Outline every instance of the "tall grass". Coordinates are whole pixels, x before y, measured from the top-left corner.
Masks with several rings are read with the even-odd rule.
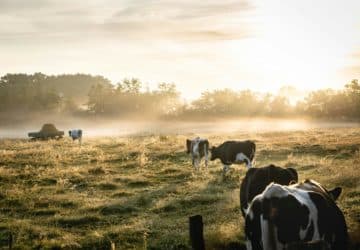
[[[61,248],[84,249],[92,248],[107,249],[181,249],[190,249],[188,234],[188,217],[195,214],[200,214],[204,217],[206,249],[218,249],[244,242],[244,222],[239,210],[239,185],[246,172],[245,166],[233,166],[225,178],[222,175],[220,162],[210,162],[208,171],[204,169],[204,163],[199,173],[193,170],[188,156],[185,152],[185,135],[140,136],[93,139],[85,138],[82,146],[67,139],[52,141],[0,140],[0,247],[7,247],[9,234],[13,235],[14,249],[31,248]],[[256,166],[260,167],[271,163],[298,169],[300,180],[308,178],[314,179],[330,188],[336,185],[344,187],[338,203],[345,215],[351,237],[355,239],[359,235],[360,213],[360,129],[345,129],[319,130],[291,132],[211,134],[207,135],[212,145],[216,145],[228,139],[254,139],[257,144]]]

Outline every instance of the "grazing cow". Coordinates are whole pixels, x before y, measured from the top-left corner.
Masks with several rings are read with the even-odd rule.
[[[208,159],[209,143],[207,139],[199,138],[201,137],[195,137],[197,138],[191,140],[187,139],[186,141],[187,153],[191,154],[193,167],[198,170],[201,159],[201,158],[205,156],[205,165],[207,168],[208,164]]]
[[[316,182],[311,180],[307,180],[301,183],[288,186],[273,183],[269,184],[263,192],[255,197],[251,203],[247,212],[245,220],[245,232],[247,249],[250,250],[265,249],[263,250],[310,249],[313,245],[308,242],[317,242],[323,249],[342,250],[347,249],[348,241],[347,228],[344,216],[334,201],[339,197],[342,190],[339,187],[329,191]]]
[[[244,141],[227,141],[217,147],[211,147],[211,161],[212,161],[218,158],[220,159],[223,165],[223,170],[225,174],[232,163],[240,164],[245,162],[247,167],[248,168],[252,167],[252,163],[255,155],[256,147],[255,142],[248,140]]]
[[[284,168],[276,166],[271,164],[265,167],[259,168],[250,168],[247,172],[244,178],[241,183],[240,192],[240,205],[242,214],[245,218],[246,211],[250,203],[256,195],[261,194],[270,183],[273,182],[283,185],[288,185],[293,182],[296,183],[298,180],[298,175],[296,170],[292,168]]]
[[[82,140],[82,130],[80,129],[73,129],[75,130],[70,130],[68,131],[69,135],[73,140],[73,141],[75,140],[79,140],[79,144],[81,144]]]

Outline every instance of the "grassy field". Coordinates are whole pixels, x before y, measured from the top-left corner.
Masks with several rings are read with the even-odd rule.
[[[118,249],[189,249],[188,224],[188,216],[202,214],[204,222],[204,231],[207,249],[226,249],[227,246],[244,241],[243,219],[240,212],[239,201],[239,185],[247,170],[244,165],[233,166],[226,176],[222,177],[220,161],[211,162],[208,170],[202,169],[198,172],[193,171],[189,157],[185,152],[185,139],[196,135],[172,135],[152,136],[85,138],[82,147],[68,139],[56,141],[0,140],[0,248],[6,248],[8,244],[8,235],[13,234],[13,249],[43,248],[48,249],[111,249],[111,245]],[[256,166],[260,167],[272,163],[280,166],[293,167],[298,170],[300,181],[310,177],[330,188],[334,186],[343,186],[343,192],[339,199],[338,203],[345,215],[351,238],[360,237],[360,128],[346,129],[324,129],[294,132],[238,133],[216,135],[212,134],[207,135],[211,144],[216,145],[228,139],[254,139],[257,144]]]

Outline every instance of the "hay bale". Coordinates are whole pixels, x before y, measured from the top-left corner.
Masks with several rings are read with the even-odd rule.
[[[59,132],[54,125],[49,123],[50,124],[44,124],[41,129],[40,132],[41,133],[55,133]]]

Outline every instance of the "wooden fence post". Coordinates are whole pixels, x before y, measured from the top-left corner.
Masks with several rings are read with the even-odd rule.
[[[204,240],[203,235],[203,225],[202,216],[200,215],[197,215],[189,217],[189,227],[190,237],[192,248],[194,250],[205,250]]]
[[[12,232],[9,232],[8,241],[9,250],[12,250],[13,241],[13,237]]]

